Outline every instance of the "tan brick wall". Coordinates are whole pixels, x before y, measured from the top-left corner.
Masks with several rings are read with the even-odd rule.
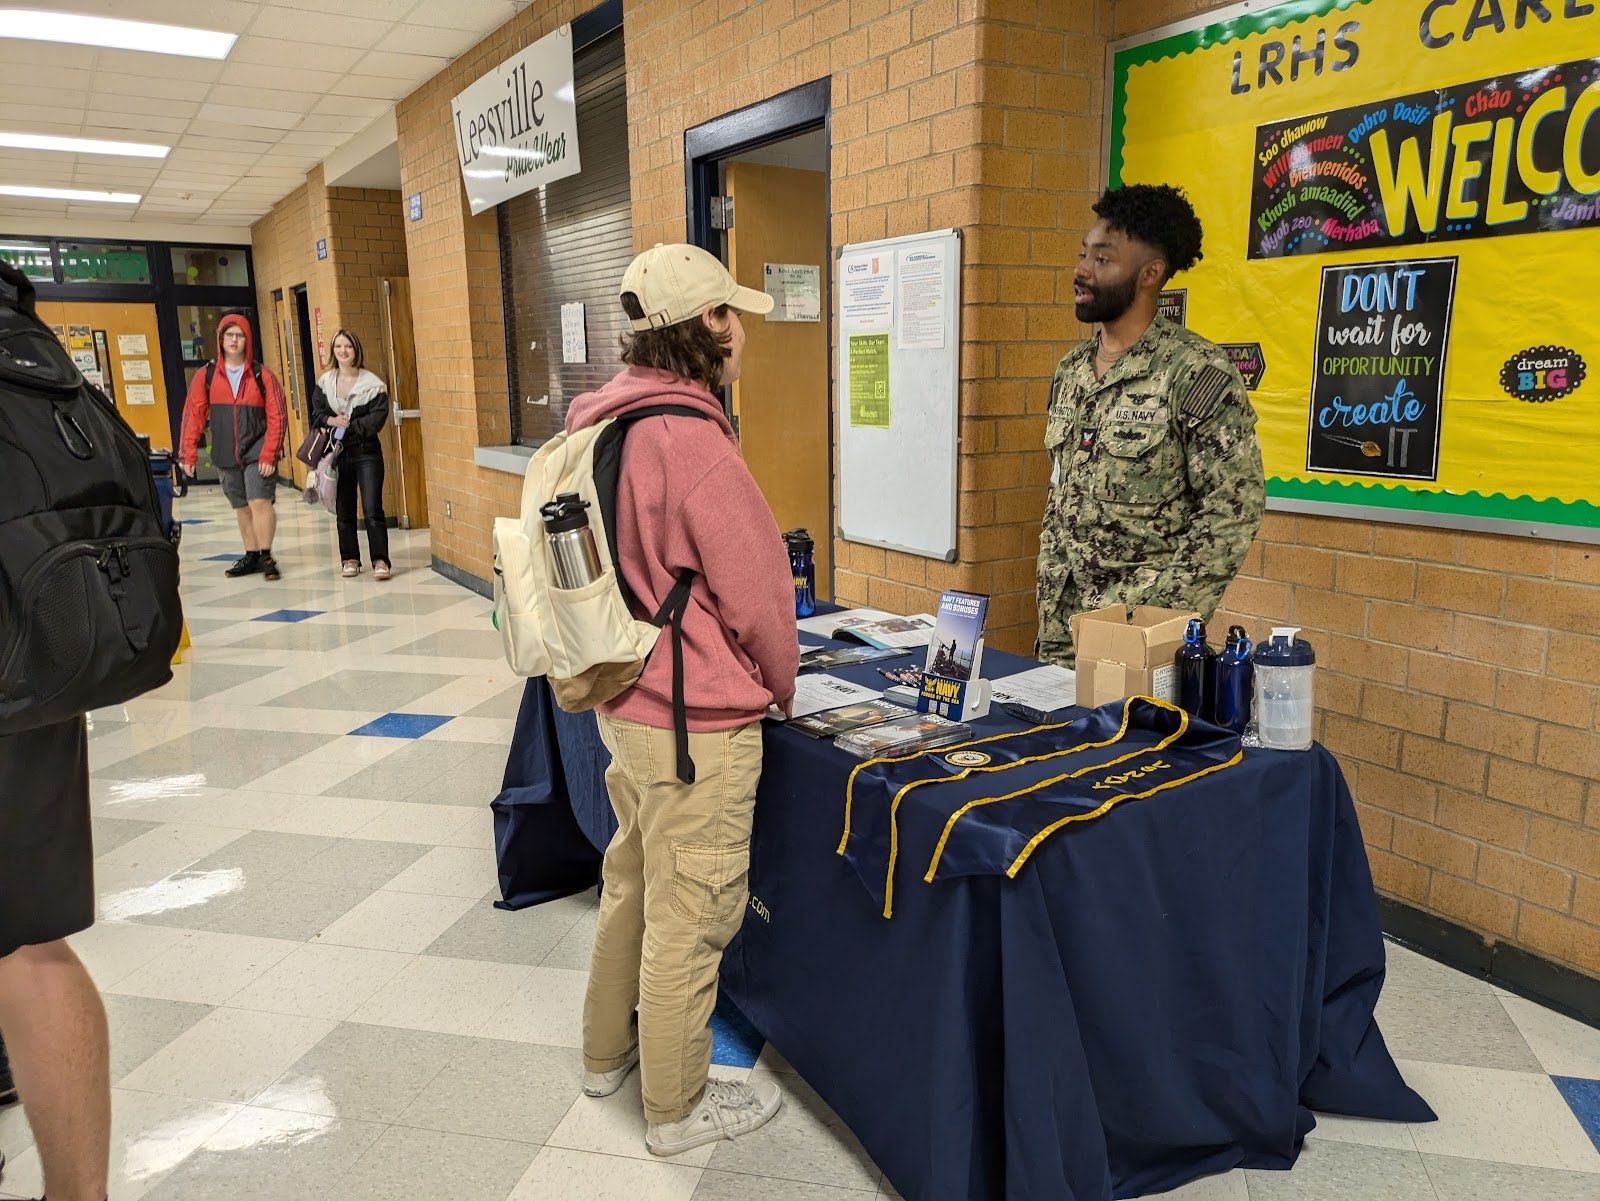
[[[281,331],[277,326],[272,292],[307,284],[307,303],[312,312],[313,355],[317,339],[316,312],[321,310],[321,370],[329,366],[332,340],[338,330],[347,326],[361,339],[369,368],[387,379],[388,370],[380,327],[382,279],[408,274],[402,195],[391,190],[326,187],[320,165],[308,174],[307,183],[284,198],[252,227],[258,311],[262,328],[262,360],[273,370],[279,372]],[[397,510],[399,477],[392,470],[385,481],[385,504],[391,513]],[[328,258],[318,261],[314,246],[319,239],[328,239]]]
[[[951,226],[963,229],[958,561],[951,563],[836,541],[836,593],[841,601],[907,612],[931,610],[944,588],[965,588],[991,594],[989,642],[1009,651],[1030,649],[1035,634],[1034,559],[1049,467],[1042,450],[1044,412],[1054,363],[1082,333],[1072,315],[1069,276],[1097,170],[1099,89],[1109,8],[1091,3],[1037,3],[1032,0],[773,0],[749,4],[645,0],[627,14],[636,244],[681,240],[685,234],[683,130],[818,78],[831,78],[831,231],[833,246]]]
[[[404,223],[410,272],[433,555],[485,581],[492,575],[491,531],[494,518],[518,512],[522,480],[509,474],[475,466],[472,452],[479,446],[505,445],[511,438],[497,222],[494,210],[472,217],[462,188],[451,110],[452,97],[514,53],[593,6],[580,0],[538,0],[396,106],[403,196],[421,193],[423,220]]]
[[[1272,625],[1298,624],[1318,652],[1319,739],[1340,758],[1357,803],[1378,890],[1479,932],[1600,976],[1600,636],[1600,548],[1541,540],[1270,512],[1212,627],[1218,636],[1235,619],[1260,636]],[[1219,6],[1195,0],[1117,0],[1114,30],[1122,37]]]
[[[1278,624],[1300,625],[1319,655],[1319,739],[1340,758],[1357,801],[1379,890],[1566,964],[1600,973],[1600,698],[1600,548],[1513,537],[1270,513],[1242,573],[1225,597],[1213,629],[1238,620],[1255,636]]]

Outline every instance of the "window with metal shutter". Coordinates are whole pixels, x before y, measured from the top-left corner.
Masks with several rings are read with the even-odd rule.
[[[633,256],[623,33],[620,29],[576,53],[574,62],[580,173],[502,203],[498,209],[511,406],[511,429],[514,442],[535,447],[562,429],[569,401],[579,394],[599,388],[620,369],[620,337],[627,327],[617,296],[622,277]],[[580,365],[562,362],[561,305],[584,302],[588,361]]]

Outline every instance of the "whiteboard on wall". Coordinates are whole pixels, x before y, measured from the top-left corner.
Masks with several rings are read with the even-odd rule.
[[[961,239],[953,229],[843,246],[839,252],[835,298],[838,335],[839,489],[839,535],[845,540],[950,561],[956,558],[958,502],[957,461]]]

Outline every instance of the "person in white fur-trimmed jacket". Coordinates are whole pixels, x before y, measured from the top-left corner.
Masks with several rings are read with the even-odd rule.
[[[334,336],[331,348],[335,366],[319,378],[311,396],[312,424],[343,433],[337,493],[337,525],[342,576],[355,577],[361,570],[356,514],[358,493],[367,531],[368,546],[374,577],[383,581],[391,576],[387,521],[382,502],[385,468],[380,432],[388,418],[389,402],[385,382],[365,367],[361,343],[354,333],[342,329]]]

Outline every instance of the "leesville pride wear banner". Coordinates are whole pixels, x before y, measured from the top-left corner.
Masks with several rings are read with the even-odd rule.
[[[1111,79],[1110,181],[1183,185],[1204,225],[1204,262],[1182,276],[1188,327],[1230,348],[1251,388],[1272,499],[1436,515],[1438,522],[1500,520],[1514,530],[1595,540],[1600,531],[1600,382],[1584,382],[1600,349],[1594,298],[1600,265],[1600,4],[1584,0],[1298,0],[1256,12],[1225,10],[1206,23],[1115,48]]]
[[[1186,711],[1156,698],[1135,697],[1105,705],[1075,722],[1044,725],[907,756],[868,760],[854,768],[847,783],[844,828],[838,850],[891,918],[896,882],[974,875],[1017,875],[1044,840],[1073,824],[1098,819],[1123,802],[1145,799],[1237,765],[1243,757],[1238,735],[1193,719]]]

